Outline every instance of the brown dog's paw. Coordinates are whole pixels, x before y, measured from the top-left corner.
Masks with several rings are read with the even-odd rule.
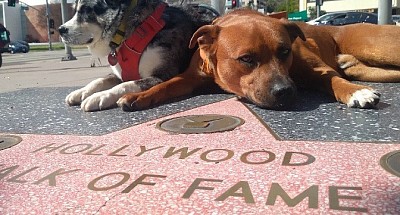
[[[358,90],[352,94],[347,104],[348,107],[357,108],[373,108],[379,103],[380,97],[380,93],[376,92],[375,90],[369,89],[360,89],[362,90]]]
[[[135,111],[142,110],[148,108],[151,104],[151,99],[150,99],[143,93],[128,93],[123,96],[117,101],[117,105],[124,111]]]
[[[341,69],[346,69],[350,67],[354,66],[360,63],[353,55],[343,54],[339,54],[337,57],[337,61]]]

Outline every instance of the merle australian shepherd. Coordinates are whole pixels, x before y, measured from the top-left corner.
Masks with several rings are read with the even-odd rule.
[[[117,105],[120,97],[129,92],[140,92],[150,88],[155,85],[167,80],[184,71],[188,65],[195,49],[189,49],[188,47],[192,34],[200,27],[211,22],[214,17],[208,14],[202,14],[192,8],[168,6],[160,0],[79,0],[75,6],[76,11],[72,19],[59,27],[60,35],[65,43],[71,45],[87,45],[93,56],[100,57],[108,56],[113,73],[105,77],[96,79],[84,87],[70,93],[66,98],[66,104],[71,105],[80,105],[83,111],[96,111],[111,108]],[[136,33],[136,38],[128,39]],[[139,40],[147,40],[147,42],[136,42]],[[147,34],[153,34],[150,38]],[[147,33],[153,31],[155,33]]]

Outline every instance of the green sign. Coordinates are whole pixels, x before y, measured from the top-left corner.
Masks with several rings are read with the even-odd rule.
[[[288,15],[288,19],[292,21],[307,21],[308,19],[307,15],[307,11],[306,10],[302,11],[293,13],[289,13]]]

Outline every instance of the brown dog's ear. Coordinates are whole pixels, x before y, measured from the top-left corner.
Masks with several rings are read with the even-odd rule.
[[[215,65],[214,60],[213,62],[213,57],[215,53],[215,49],[213,45],[219,33],[220,29],[221,28],[216,25],[206,25],[201,27],[193,34],[189,46],[189,48],[194,48],[198,43],[199,47],[200,57],[202,59],[203,63],[201,70],[206,74],[212,76],[213,76]]]
[[[211,45],[214,41],[215,38],[217,38],[219,31],[219,27],[215,25],[207,25],[200,27],[193,35],[190,41],[189,48],[194,48],[197,42],[199,45],[200,46],[207,45]]]
[[[267,16],[274,18],[280,19],[282,18],[286,18],[287,20],[288,16],[288,15],[286,11],[282,11],[284,12],[279,12],[267,14]]]
[[[304,41],[306,41],[305,35],[304,34],[298,25],[293,22],[289,22],[289,21],[285,19],[282,19],[279,21],[283,22],[284,25],[287,30],[288,31],[292,42],[298,37],[302,39]]]

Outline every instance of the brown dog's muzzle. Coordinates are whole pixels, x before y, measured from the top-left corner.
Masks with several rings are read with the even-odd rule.
[[[286,80],[284,81],[279,81],[273,85],[271,90],[271,94],[274,98],[275,101],[272,108],[277,109],[283,109],[287,108],[293,104],[295,100],[296,96],[296,88],[292,81],[290,80]]]
[[[289,77],[278,76],[267,82],[260,81],[256,81],[252,90],[251,89],[252,93],[247,94],[247,98],[253,102],[253,103],[262,108],[273,109],[280,110],[289,108],[295,101],[297,89],[294,83]]]

